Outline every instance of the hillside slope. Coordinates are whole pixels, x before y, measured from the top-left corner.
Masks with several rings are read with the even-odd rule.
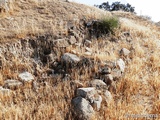
[[[1,30],[0,39],[1,41],[12,38],[23,38],[27,36],[25,35],[31,35],[48,34],[52,34],[56,35],[60,32],[66,32],[69,23],[75,24],[79,23],[81,19],[86,19],[97,18],[102,14],[107,14],[102,11],[95,8],[93,8],[75,3],[62,1],[60,0],[51,0],[43,1],[45,0],[40,1],[34,0],[21,1],[15,0],[16,1],[11,3],[12,7],[12,9],[7,13],[1,13],[0,26]]]
[[[95,120],[134,119],[139,117],[141,119],[150,118],[159,119],[160,109],[160,60],[160,36],[159,27],[152,22],[130,13],[123,12],[119,11],[115,12],[108,12],[84,5],[71,2],[67,2],[59,0],[46,0],[38,2],[38,0],[15,0],[11,5],[10,11],[0,13],[0,73],[0,119],[13,120],[18,119],[27,120],[73,120],[88,119]],[[107,34],[100,37],[99,32],[90,34],[90,30],[94,27],[89,28],[85,27],[106,17],[111,19],[114,15],[119,18],[119,27],[115,29],[114,34]]]

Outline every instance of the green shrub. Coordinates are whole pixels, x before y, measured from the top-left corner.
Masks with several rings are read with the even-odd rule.
[[[114,17],[109,18],[111,17],[107,18],[109,17],[104,17],[106,18],[102,18],[99,23],[99,28],[103,35],[104,34],[110,33],[114,34],[115,29],[118,28],[119,24],[119,22],[118,18]]]
[[[88,33],[88,35],[91,37],[95,37],[97,38],[105,36],[111,33],[112,34],[116,33],[115,32],[115,29],[119,27],[119,22],[118,18],[114,17],[104,17],[99,20],[93,20],[87,23],[86,26],[88,30],[89,35]]]

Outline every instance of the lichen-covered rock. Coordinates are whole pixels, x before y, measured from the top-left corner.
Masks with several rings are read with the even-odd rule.
[[[94,112],[93,108],[87,100],[79,96],[80,97],[75,97],[77,98],[72,99],[72,103],[73,109],[74,114],[78,120],[93,120],[94,114],[95,116],[95,110]]]

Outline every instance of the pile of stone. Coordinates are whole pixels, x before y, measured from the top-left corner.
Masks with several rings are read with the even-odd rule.
[[[105,92],[100,91],[104,88],[107,88],[107,85],[101,80],[96,79],[91,81],[90,80],[89,86],[91,87],[82,88],[78,88],[76,91],[76,97],[72,99],[72,104],[73,112],[76,118],[80,119],[81,120],[90,120],[94,119],[95,115],[95,112],[100,110],[101,108],[102,101],[106,101],[109,105],[110,104],[112,100],[112,96],[110,92],[107,90],[103,91]]]
[[[121,58],[114,62],[115,63],[111,66],[107,65],[103,67],[102,66],[98,72],[99,74],[99,79],[95,79],[90,81],[88,85],[88,87],[84,88],[82,87],[77,89],[76,92],[75,98],[72,99],[72,109],[75,116],[75,118],[82,120],[90,120],[95,119],[95,112],[100,110],[101,108],[102,101],[104,101],[109,105],[113,102],[113,98],[111,93],[109,87],[114,87],[115,90],[115,81],[118,79],[120,79],[125,71],[125,66],[126,68],[125,62]],[[122,48],[119,55],[125,57],[129,55],[130,51],[125,48]]]

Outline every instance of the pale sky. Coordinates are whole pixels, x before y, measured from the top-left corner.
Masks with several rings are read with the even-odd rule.
[[[111,4],[112,2],[119,1],[122,3],[129,3],[136,8],[135,9],[135,10],[138,15],[146,15],[151,17],[153,21],[157,22],[160,21],[160,13],[159,15],[160,8],[159,3],[160,1],[158,0],[73,0],[73,1],[89,5],[93,6],[94,4],[99,5],[104,2],[108,2],[107,1]]]

